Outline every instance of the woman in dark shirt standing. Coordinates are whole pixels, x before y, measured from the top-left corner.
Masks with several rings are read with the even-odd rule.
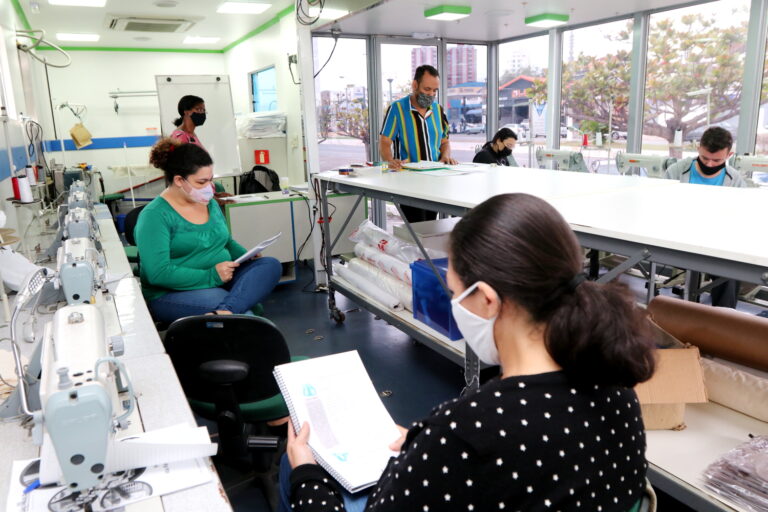
[[[559,213],[545,201],[525,193],[494,196],[469,212],[455,227],[451,237],[448,284],[453,294],[452,311],[467,343],[484,363],[501,365],[501,377],[485,384],[476,391],[437,407],[429,417],[413,425],[399,444],[400,455],[392,459],[367,499],[366,511],[406,511],[577,510],[627,512],[636,508],[643,494],[646,469],[644,427],[634,385],[651,377],[654,369],[653,345],[643,311],[635,305],[632,294],[620,283],[599,284],[586,280],[582,270],[583,253],[572,230]],[[305,424],[297,436],[289,428],[290,492],[284,494],[283,506],[296,511],[342,510],[345,497],[333,479],[317,466],[307,444],[311,426]]]
[[[512,153],[515,147],[518,138],[514,131],[508,128],[501,128],[494,136],[492,140],[486,143],[473,159],[473,162],[518,167],[518,165]]]

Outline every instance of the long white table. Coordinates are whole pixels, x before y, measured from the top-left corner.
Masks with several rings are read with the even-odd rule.
[[[111,325],[112,330],[117,329],[124,339],[125,353],[121,358],[131,376],[137,398],[138,413],[136,417],[142,431],[157,429],[183,423],[196,427],[194,418],[170,360],[165,353],[164,348],[142,295],[139,283],[133,275],[112,220],[101,206],[96,206],[95,210],[100,232],[100,238],[110,278],[108,301],[114,301],[118,325]],[[126,507],[128,512],[184,512],[192,510],[231,511],[231,507],[212,462],[208,467],[212,478],[209,483],[158,498],[154,498]],[[28,431],[16,422],[0,423],[0,495],[0,508],[5,507],[12,461],[37,457],[40,449],[33,445]],[[31,354],[33,345],[22,342],[21,347],[27,357]],[[5,343],[0,346],[0,357],[8,357],[9,346]],[[8,337],[8,325],[0,327],[0,337]],[[41,328],[46,318],[41,318],[37,325]]]
[[[563,215],[585,247],[628,256],[627,266],[643,260],[760,284],[768,284],[768,238],[753,227],[768,202],[768,191],[761,189],[739,189],[691,185],[668,180],[517,168],[478,167],[479,171],[464,175],[439,177],[413,172],[388,173],[374,176],[350,177],[327,171],[314,176],[320,182],[322,215],[327,216],[326,193],[333,190],[460,216],[490,197],[504,193],[527,193],[547,200]],[[715,404],[689,405],[686,432],[649,432],[647,457],[650,463],[649,477],[655,485],[698,510],[719,511],[739,510],[703,488],[700,476],[705,467],[725,452],[746,439],[746,432],[768,434],[768,425]],[[463,346],[423,327],[407,313],[394,313],[342,279],[329,275],[329,306],[334,306],[333,293],[338,290],[426,345],[458,362],[464,352],[465,377],[469,385],[478,367],[474,354],[466,353]]]

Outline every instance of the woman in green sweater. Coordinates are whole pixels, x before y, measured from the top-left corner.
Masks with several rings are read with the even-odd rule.
[[[219,206],[213,200],[213,179],[212,160],[205,150],[193,144],[181,144],[169,138],[160,140],[151,150],[150,162],[165,173],[167,188],[141,211],[135,231],[135,236],[141,260],[140,270],[143,293],[155,320],[169,323],[181,317],[215,312],[219,314],[244,314],[268,295],[278,282],[281,274],[281,264],[274,258],[260,257],[238,264],[233,261],[246,252],[245,248],[232,239]]]

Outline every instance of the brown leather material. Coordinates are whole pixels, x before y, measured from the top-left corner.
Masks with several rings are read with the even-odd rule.
[[[736,311],[729,308],[714,307],[659,295],[650,302],[648,310],[654,322],[679,340],[699,347],[701,352],[746,365],[764,371],[768,371],[768,319]]]

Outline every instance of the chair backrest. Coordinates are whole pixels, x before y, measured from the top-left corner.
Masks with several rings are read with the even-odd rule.
[[[133,209],[126,215],[124,225],[125,233],[125,237],[128,243],[133,246],[137,245],[135,240],[134,233],[136,225],[137,224],[139,215],[144,207],[148,205],[144,205],[140,206]]]
[[[200,378],[199,366],[206,361],[225,359],[241,361],[250,365],[247,379],[233,386],[239,403],[248,403],[268,398],[280,392],[272,372],[275,366],[290,362],[290,354],[282,333],[268,319],[242,315],[203,315],[183,318],[175,321],[169,326],[164,339],[165,348],[173,363],[185,394],[190,399],[214,403],[214,389]]]

